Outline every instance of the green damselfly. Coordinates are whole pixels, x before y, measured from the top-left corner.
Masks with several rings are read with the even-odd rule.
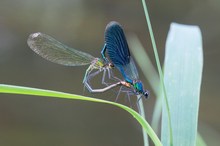
[[[39,33],[34,33],[29,35],[29,37],[27,41],[28,46],[36,53],[42,57],[54,63],[55,63],[67,66],[76,66],[89,65],[84,76],[83,82],[90,92],[103,92],[109,90],[109,88],[112,88],[118,85],[115,85],[117,84],[111,85],[103,89],[95,89],[94,88],[94,91],[88,82],[92,77],[98,74],[103,71],[102,83],[106,85],[105,81],[106,72],[107,70],[109,78],[113,77],[114,78],[111,69],[111,68],[115,67],[110,63],[105,63],[103,59],[93,57],[93,56],[89,54],[72,48],[67,46],[48,35],[38,32]],[[92,71],[97,70],[96,73]]]

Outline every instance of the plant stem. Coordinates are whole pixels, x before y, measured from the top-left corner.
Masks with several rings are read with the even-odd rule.
[[[166,92],[164,82],[163,74],[160,63],[156,45],[153,32],[151,24],[150,19],[148,12],[147,6],[145,0],[142,0],[142,4],[144,9],[146,20],[148,27],[149,31],[152,44],[154,52],[155,57],[158,70],[160,79],[160,83],[161,85],[159,86],[162,86],[162,90],[164,94],[164,98],[166,103],[166,105],[168,116],[169,122],[168,120],[169,125],[170,135],[170,145],[172,146],[173,144],[173,139],[171,123],[171,118],[169,106]]]
[[[144,109],[143,100],[141,97],[141,95],[137,95],[137,99],[141,98],[140,99],[138,103],[139,109],[139,113],[146,121],[145,113]],[[144,128],[142,128],[143,138],[144,142],[144,146],[149,146],[149,142],[147,133],[146,133]]]

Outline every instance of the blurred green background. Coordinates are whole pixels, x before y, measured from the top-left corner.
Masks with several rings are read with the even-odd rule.
[[[115,93],[111,92],[100,94],[91,94],[86,91],[83,86],[82,81],[87,66],[79,67],[67,67],[51,63],[43,59],[34,53],[27,45],[26,40],[30,33],[37,32],[42,32],[50,35],[67,45],[89,53],[96,57],[100,57],[100,52],[103,46],[104,38],[104,30],[107,23],[113,20],[120,22],[123,26],[126,34],[134,33],[139,37],[154,64],[154,56],[149,36],[141,1],[126,0],[113,0],[109,1],[97,0],[16,0],[0,0],[0,83],[27,86],[61,91],[106,99],[114,100]],[[141,128],[133,118],[127,113],[117,108],[107,105],[71,100],[15,95],[0,94],[0,145],[9,146],[15,145],[24,146],[51,146],[69,145],[86,146],[126,146],[143,145]],[[147,2],[160,57],[162,63],[164,56],[165,43],[168,30],[171,22],[199,25],[203,34],[204,56],[204,67],[202,83],[199,118],[199,131],[209,145],[218,145],[220,137],[220,121],[219,114],[220,108],[219,87],[220,77],[219,79],[220,70],[219,66],[220,44],[219,40],[220,36],[220,1],[216,0],[197,0],[193,1],[189,0],[170,0],[168,1],[147,1]],[[150,99],[144,101],[148,121],[150,122],[155,99],[153,92]],[[151,90],[146,80],[140,71],[140,78],[144,83],[146,88]],[[118,102],[128,104],[123,95]],[[100,87],[98,78],[94,85]]]

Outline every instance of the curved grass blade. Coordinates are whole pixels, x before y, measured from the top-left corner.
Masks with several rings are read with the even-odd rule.
[[[203,63],[202,40],[201,33],[199,27],[195,26],[183,25],[172,23],[170,29],[167,40],[166,45],[166,51],[164,69],[164,81],[167,93],[168,101],[170,107],[171,119],[173,134],[173,145],[192,146],[196,144],[197,129],[199,104],[200,90],[202,74]],[[165,145],[169,145],[169,139],[170,133],[168,128],[168,122],[167,111],[164,103],[163,102],[162,123],[162,143]]]
[[[42,57],[52,62],[63,65],[70,66],[78,66],[90,64],[95,58],[89,54],[77,50],[69,47],[65,45],[48,35],[38,32],[39,33],[34,33],[30,35],[27,41],[28,44],[31,49]]]
[[[16,86],[10,85],[0,84],[0,93],[19,94],[25,95],[29,95],[42,96],[59,98],[72,99],[81,100],[86,101],[95,102],[113,105],[119,107],[124,110],[131,114],[141,125],[147,134],[149,135],[156,146],[162,146],[162,145],[159,139],[145,119],[135,111],[132,109],[128,107],[121,104],[105,100],[88,97],[83,96],[79,95],[72,94],[61,92],[49,90],[33,88],[28,87]]]

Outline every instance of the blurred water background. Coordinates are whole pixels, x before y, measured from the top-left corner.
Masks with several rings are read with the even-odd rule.
[[[16,0],[0,0],[0,83],[27,86],[61,91],[106,99],[114,100],[115,93],[111,92],[96,95],[88,93],[83,87],[82,80],[87,66],[79,67],[67,67],[51,63],[41,58],[28,48],[26,41],[30,33],[37,32],[42,32],[50,35],[67,45],[91,54],[96,57],[100,57],[100,52],[103,46],[104,38],[104,30],[107,23],[113,20],[120,22],[123,26],[126,34],[133,33],[137,35],[155,65],[154,56],[149,36],[141,1],[124,0],[113,0],[109,1],[95,0]],[[0,145],[5,146],[10,146],[14,145],[19,146],[59,146],[63,145],[68,146],[72,145],[81,146],[126,146],[143,145],[141,129],[135,120],[127,113],[117,108],[107,105],[70,100],[50,98],[0,94]],[[219,73],[220,51],[220,28],[220,1],[216,0],[198,0],[194,1],[188,0],[183,1],[179,0],[170,0],[168,1],[147,1],[150,15],[161,61],[163,63],[165,43],[170,23],[175,22],[187,24],[199,25],[203,34],[204,58],[204,66],[199,117],[199,131],[209,145],[218,145],[220,137],[220,119],[219,115],[220,107],[219,89],[220,83]],[[150,122],[155,99],[154,94],[151,94],[151,98],[144,103],[146,108],[147,120]],[[146,88],[151,89],[139,68],[140,79],[144,82]],[[123,95],[118,102],[128,104]],[[101,81],[97,79],[93,86],[98,86]]]

